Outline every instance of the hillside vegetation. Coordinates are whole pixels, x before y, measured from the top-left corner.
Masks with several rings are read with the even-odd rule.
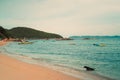
[[[17,38],[24,38],[33,39],[37,39],[50,38],[62,38],[62,36],[57,34],[49,33],[42,31],[37,30],[25,27],[16,27],[9,30],[6,30],[10,37]]]

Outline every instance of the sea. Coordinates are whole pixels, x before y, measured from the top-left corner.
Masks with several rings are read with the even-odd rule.
[[[84,66],[88,66],[95,69],[95,71],[89,71],[90,75],[92,72],[93,76],[95,74],[106,77],[116,80],[120,80],[120,37],[118,36],[73,36],[69,38],[73,39],[71,40],[61,40],[51,39],[47,40],[43,39],[29,40],[29,41],[34,43],[30,44],[19,44],[19,42],[11,42],[8,44],[2,47],[1,48],[0,50],[7,53],[8,54],[16,57],[16,58],[29,63],[44,65],[49,66],[47,67],[53,66],[57,68],[58,67],[64,71],[67,69],[78,71],[87,72],[89,72],[85,70]],[[83,79],[86,80],[93,80],[91,79]]]

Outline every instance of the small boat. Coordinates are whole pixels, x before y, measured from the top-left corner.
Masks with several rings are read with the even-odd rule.
[[[95,46],[99,46],[99,44],[92,44]]]
[[[27,42],[21,42],[17,44],[32,44],[34,42],[30,42],[26,41]]]
[[[21,42],[17,44],[32,44],[34,42],[30,42],[28,41],[24,38],[25,39],[21,39],[20,41]]]
[[[92,44],[95,46],[105,47],[107,45],[103,43],[99,43],[101,44]]]
[[[90,40],[92,38],[83,38],[83,40]]]

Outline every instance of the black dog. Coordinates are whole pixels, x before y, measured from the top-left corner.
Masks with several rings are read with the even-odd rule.
[[[84,69],[85,67],[87,71],[94,71],[96,69],[92,68],[88,67],[89,66],[84,66]]]

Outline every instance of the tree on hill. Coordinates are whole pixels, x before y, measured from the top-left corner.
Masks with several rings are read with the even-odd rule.
[[[1,26],[0,27],[0,37],[3,38],[9,38],[9,35],[5,29]]]

